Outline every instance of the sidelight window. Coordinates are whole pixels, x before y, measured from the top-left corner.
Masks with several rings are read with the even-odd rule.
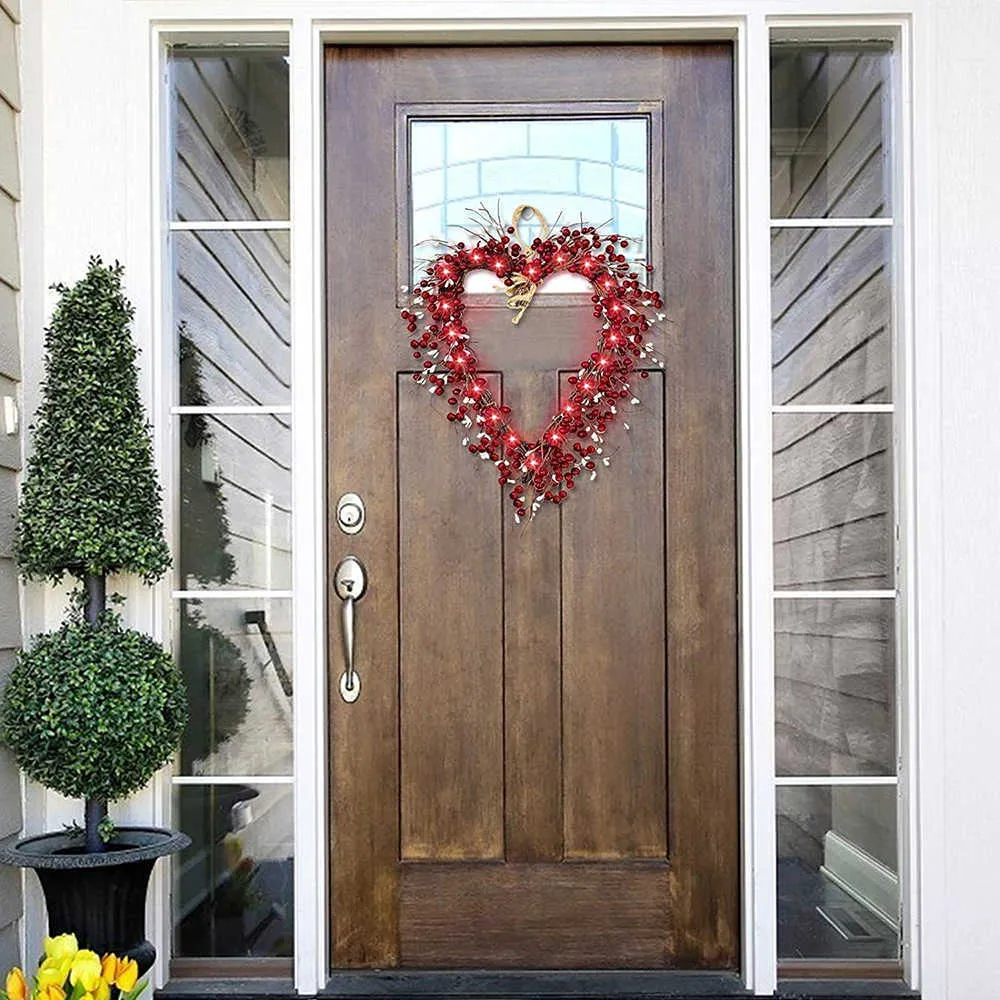
[[[203,971],[216,959],[284,959],[286,967],[293,951],[293,689],[292,635],[289,93],[286,47],[223,46],[210,49],[175,46],[169,50],[170,178],[170,322],[174,351],[175,530],[176,580],[172,606],[175,649],[188,686],[192,714],[173,781],[175,821],[194,841],[175,863],[173,892],[174,976],[195,959]]]
[[[804,44],[773,40],[771,52],[771,182],[775,727],[779,970],[788,976],[825,974],[834,966],[899,969],[901,937],[898,835],[898,585],[894,299],[895,193],[892,189],[892,48],[887,44]]]

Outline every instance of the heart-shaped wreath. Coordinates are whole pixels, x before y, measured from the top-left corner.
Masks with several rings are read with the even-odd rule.
[[[516,520],[533,517],[544,502],[562,503],[583,473],[596,477],[598,466],[610,464],[604,452],[604,435],[624,402],[639,404],[632,387],[635,376],[649,377],[639,366],[662,365],[647,342],[651,324],[663,319],[661,297],[644,283],[624,253],[629,239],[589,225],[564,226],[550,233],[542,220],[542,232],[527,248],[517,242],[520,218],[538,210],[520,205],[508,227],[485,211],[478,213],[483,238],[449,245],[426,266],[426,275],[414,290],[414,308],[401,311],[409,332],[416,335],[419,321],[425,320],[421,333],[409,341],[415,359],[427,358],[413,378],[439,397],[447,394],[449,421],[458,421],[471,432],[463,441],[469,452],[495,464],[501,484],[510,484]],[[568,378],[573,390],[536,440],[529,440],[513,425],[510,408],[495,399],[479,369],[479,361],[464,322],[464,280],[469,271],[488,270],[501,279],[517,325],[542,281],[562,271],[584,276],[592,285],[593,316],[602,320],[593,352],[580,362],[578,372]]]

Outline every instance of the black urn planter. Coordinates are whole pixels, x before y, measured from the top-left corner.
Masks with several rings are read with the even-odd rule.
[[[0,850],[0,863],[34,870],[39,879],[46,900],[49,934],[74,933],[81,946],[102,955],[109,952],[136,960],[140,975],[149,970],[155,959],[156,949],[145,937],[145,903],[149,879],[156,859],[184,850],[192,842],[185,834],[152,827],[124,827],[116,829],[115,838],[103,853],[84,854],[81,836],[67,833],[50,833],[23,839],[12,847]]]

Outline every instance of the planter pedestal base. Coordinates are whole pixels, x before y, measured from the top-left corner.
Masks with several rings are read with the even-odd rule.
[[[109,952],[136,960],[141,975],[150,969],[156,957],[155,947],[145,937],[145,901],[150,876],[156,859],[178,852],[191,844],[186,835],[152,827],[125,827],[117,830],[115,840],[100,854],[83,854],[81,838],[61,832],[23,839],[13,847],[0,851],[0,863],[35,869],[46,900],[49,934],[74,933],[80,945],[101,955]]]

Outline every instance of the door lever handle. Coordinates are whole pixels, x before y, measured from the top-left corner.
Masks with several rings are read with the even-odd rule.
[[[341,616],[343,645],[346,669],[340,678],[339,686],[341,695],[345,702],[352,703],[358,699],[361,685],[360,676],[354,665],[355,629],[355,605],[365,594],[367,583],[367,575],[363,565],[354,555],[348,555],[338,565],[334,574],[334,590],[342,602]]]

